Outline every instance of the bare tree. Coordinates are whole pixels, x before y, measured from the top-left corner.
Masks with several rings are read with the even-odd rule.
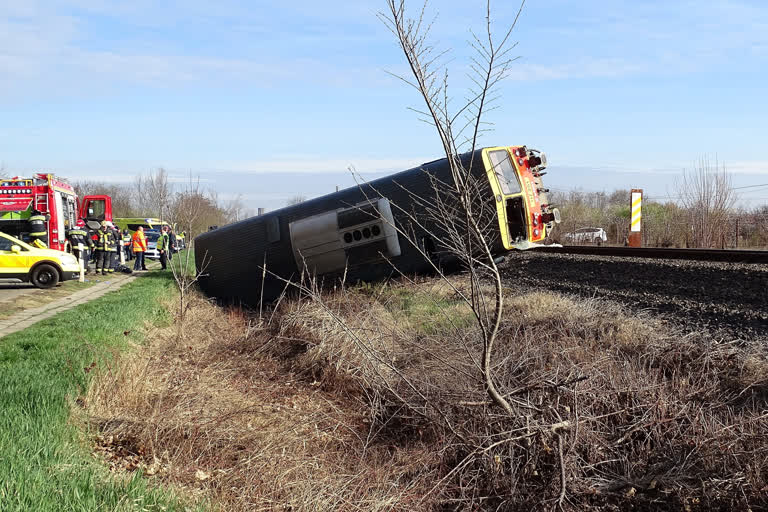
[[[307,197],[303,195],[295,195],[287,200],[286,202],[286,206],[291,206],[299,204],[307,200]]]
[[[736,195],[733,189],[731,176],[724,164],[720,165],[716,159],[713,163],[708,157],[704,157],[695,164],[693,171],[684,173],[677,185],[680,195],[681,204],[687,211],[687,223],[690,227],[690,245],[694,247],[708,248],[725,245],[726,237],[730,229],[728,218],[729,214],[736,202]]]
[[[187,184],[184,189],[175,195],[169,210],[170,211],[169,220],[176,224],[177,231],[184,231],[189,238],[207,230],[209,225],[223,225],[230,221],[229,214],[226,207],[219,204],[216,194],[210,191],[202,189],[199,185],[191,186]],[[196,179],[191,178],[189,183]]]
[[[441,244],[459,258],[468,270],[473,285],[467,300],[474,312],[483,341],[481,362],[482,374],[487,391],[492,401],[508,413],[512,412],[511,406],[498,390],[493,377],[492,355],[503,312],[503,295],[501,275],[492,253],[493,232],[479,198],[487,198],[488,194],[477,194],[483,187],[483,181],[473,174],[475,151],[479,136],[490,128],[483,116],[492,106],[497,86],[507,75],[514,59],[509,57],[509,51],[517,45],[509,40],[523,8],[524,1],[510,26],[496,39],[492,30],[490,1],[486,3],[485,33],[480,37],[472,33],[475,56],[472,60],[470,78],[474,86],[470,89],[467,100],[453,109],[449,92],[449,73],[441,61],[446,52],[437,51],[429,41],[430,25],[425,18],[426,2],[417,18],[408,17],[404,0],[387,0],[388,12],[380,14],[380,18],[395,35],[412,73],[411,77],[396,76],[417,91],[424,102],[424,109],[415,109],[426,122],[434,126],[450,168],[452,183],[435,183],[437,200],[428,212],[443,233],[436,234]],[[495,285],[492,296],[487,296],[481,284],[482,279],[488,279]],[[459,156],[467,150],[472,155],[468,162]],[[414,215],[412,221],[424,225]]]
[[[246,206],[241,195],[237,195],[221,205],[225,213],[227,222],[237,222],[253,216],[255,215],[254,211],[246,207]]]
[[[82,197],[86,195],[110,195],[112,202],[112,207],[116,217],[129,217],[137,215],[143,215],[137,204],[137,195],[132,184],[108,183],[95,181],[83,180],[72,183],[78,197]]]
[[[137,203],[143,214],[159,218],[162,220],[169,216],[169,209],[172,198],[172,185],[169,183],[167,171],[161,167],[154,171],[150,171],[146,177],[143,174],[138,176],[135,181],[135,188],[137,195]]]
[[[211,210],[219,211],[214,202],[207,199],[200,185],[200,179],[190,174],[189,178],[182,191],[178,193],[173,204],[172,213],[177,233],[181,231],[185,232],[188,243],[185,251],[169,261],[169,267],[176,282],[179,293],[179,307],[177,317],[177,340],[182,339],[185,322],[185,317],[189,307],[188,295],[196,284],[199,274],[195,272],[195,264],[193,259],[194,249],[194,234],[200,229],[199,222],[202,218],[206,222],[205,216],[210,216]],[[200,273],[204,272],[205,262],[200,262]]]

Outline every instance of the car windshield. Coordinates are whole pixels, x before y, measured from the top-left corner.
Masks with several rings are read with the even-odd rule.
[[[146,233],[145,231],[146,238],[148,242],[156,242],[159,237],[159,232],[155,232],[147,231]]]

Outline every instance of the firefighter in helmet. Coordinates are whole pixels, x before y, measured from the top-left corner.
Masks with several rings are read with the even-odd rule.
[[[50,219],[50,215],[43,215],[39,210],[34,209],[28,220],[29,226],[29,233],[31,244],[43,248],[47,248],[48,241],[47,224]]]
[[[95,244],[89,235],[85,227],[85,222],[81,219],[77,221],[77,225],[66,231],[66,236],[71,245],[73,253],[78,259],[84,261],[85,273],[88,273],[89,250],[93,249]]]
[[[112,256],[115,252],[115,241],[107,221],[102,221],[101,226],[97,234],[97,240],[95,245],[96,253],[96,273],[98,273],[100,268],[103,275],[115,271],[112,267]]]

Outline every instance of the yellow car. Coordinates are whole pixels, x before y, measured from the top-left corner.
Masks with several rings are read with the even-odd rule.
[[[0,282],[29,282],[39,288],[51,288],[55,286],[61,281],[79,278],[79,262],[73,255],[57,250],[36,248],[10,235],[0,232]]]

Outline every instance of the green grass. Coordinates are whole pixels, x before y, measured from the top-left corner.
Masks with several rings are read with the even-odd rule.
[[[127,347],[127,341],[141,341],[140,327],[146,320],[155,325],[168,325],[172,319],[157,299],[174,294],[174,284],[170,273],[154,272],[100,298],[57,315],[27,329],[0,339],[0,511],[64,511],[184,510],[184,506],[167,492],[148,487],[145,480],[139,476],[128,479],[115,479],[91,457],[87,438],[72,419],[71,408],[76,398],[86,390],[91,373],[85,370],[95,363],[106,362],[113,350]],[[127,337],[123,331],[132,331]]]
[[[386,303],[389,310],[396,316],[404,316],[422,334],[432,335],[449,332],[453,329],[467,327],[475,320],[468,306],[458,298],[452,298],[404,287],[390,289],[382,296],[381,300]]]
[[[170,270],[170,265],[172,265],[183,274],[190,276],[195,276],[195,263],[194,250],[190,248],[191,249],[184,249],[173,255],[173,259],[169,263],[169,272]]]

